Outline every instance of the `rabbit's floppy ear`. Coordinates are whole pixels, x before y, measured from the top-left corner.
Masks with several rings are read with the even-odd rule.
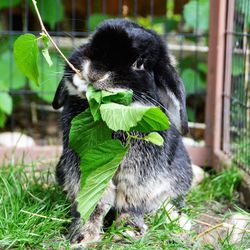
[[[62,79],[59,84],[56,91],[52,104],[53,108],[56,109],[57,109],[61,108],[64,104],[66,97],[67,93],[65,84],[64,79]]]
[[[163,104],[166,109],[167,114],[170,120],[170,121],[181,134],[184,135],[188,133],[188,123],[186,110],[185,95],[185,91],[184,86],[175,69],[171,64],[170,60],[168,56],[167,56],[160,59],[157,64],[155,68],[154,72],[157,88],[158,95],[161,103]]]

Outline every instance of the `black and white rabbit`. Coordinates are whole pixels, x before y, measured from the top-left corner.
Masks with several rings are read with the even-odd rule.
[[[119,215],[118,221],[122,218],[126,218],[141,232],[145,231],[144,217],[145,213],[153,213],[167,200],[178,201],[180,206],[184,205],[185,195],[190,187],[192,179],[192,171],[189,157],[183,145],[181,135],[187,133],[188,129],[185,102],[185,94],[184,87],[175,69],[172,65],[165,44],[155,32],[145,29],[131,21],[115,19],[103,22],[97,29],[88,43],[80,47],[73,52],[69,59],[74,66],[81,71],[83,78],[82,80],[66,64],[64,76],[57,89],[53,103],[53,107],[57,109],[63,106],[62,117],[63,141],[63,152],[56,169],[56,175],[59,183],[67,193],[72,203],[72,211],[73,221],[70,228],[71,242],[81,242],[99,239],[104,217],[111,207],[115,208]],[[79,158],[69,146],[69,132],[72,118],[86,109],[88,105],[85,96],[88,84],[92,84],[95,88],[108,90],[113,89],[132,89],[134,93],[132,105],[155,105],[161,107],[169,116],[171,123],[170,129],[161,133],[165,140],[163,148],[141,140],[132,140],[128,153],[123,160],[105,193],[97,205],[89,220],[83,225],[80,220],[75,199],[79,188],[80,177]],[[122,133],[114,133],[114,137],[122,138]]]

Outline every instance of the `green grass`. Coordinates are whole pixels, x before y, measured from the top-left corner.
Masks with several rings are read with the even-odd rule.
[[[19,249],[70,249],[70,245],[64,236],[67,232],[67,228],[69,224],[69,204],[63,193],[53,180],[53,175],[48,171],[37,173],[29,168],[22,166],[0,168],[0,248]],[[202,245],[200,241],[196,239],[197,233],[194,231],[186,231],[181,228],[176,220],[166,223],[169,219],[168,212],[162,209],[154,216],[148,216],[145,221],[149,227],[148,231],[144,237],[136,240],[124,235],[124,231],[128,228],[124,227],[116,229],[114,224],[104,233],[103,238],[95,247],[98,249],[149,249],[215,249],[210,245]],[[212,174],[204,180],[202,184],[192,190],[187,197],[187,205],[184,212],[191,218],[197,218],[201,212],[208,212],[212,209],[222,213],[225,217],[229,215],[231,209],[235,210],[235,204],[238,204],[238,195],[236,188],[240,182],[240,178],[236,169],[232,168],[219,174]],[[250,246],[250,237],[239,245],[234,245],[230,244],[230,235],[226,235],[219,243],[221,249],[227,250],[232,249],[243,250]],[[120,236],[122,240],[118,242],[113,241],[116,236]],[[237,209],[242,213],[250,215],[247,211]]]
[[[55,185],[49,185],[49,180],[52,176],[49,172],[37,174],[33,171],[26,173],[24,167],[15,166],[15,167],[4,168],[0,169],[0,247],[7,247],[11,249],[15,247],[19,249],[34,249],[34,247],[38,249],[42,248],[47,249],[51,246],[54,250],[58,248],[63,244],[66,248],[70,244],[63,239],[61,234],[65,231],[65,227],[68,223],[69,218],[68,213],[69,209],[69,205],[64,195],[59,187]],[[38,214],[47,218],[44,218],[33,215],[34,214]]]
[[[214,171],[211,171],[209,176],[204,179],[202,183],[195,188],[191,190],[187,198],[188,202],[193,205],[201,204],[206,201],[212,201],[214,200],[222,203],[227,202],[231,202],[233,203],[238,201],[238,195],[236,191],[240,183],[241,179],[238,171],[235,167],[231,167],[233,168],[226,169],[222,172],[218,174],[214,173]]]
[[[232,144],[233,160],[241,164],[245,169],[250,171],[250,132],[245,132],[234,141],[233,140]]]

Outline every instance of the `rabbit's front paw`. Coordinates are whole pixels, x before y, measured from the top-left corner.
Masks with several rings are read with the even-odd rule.
[[[79,219],[71,225],[68,237],[70,240],[72,244],[80,243],[84,243],[98,241],[100,238],[100,226],[95,223],[89,221],[87,222],[83,225],[80,219]]]
[[[117,218],[116,222],[116,226],[118,227],[122,227],[120,226],[123,225],[128,227],[123,233],[123,234],[125,237],[130,237],[136,239],[141,237],[146,233],[148,226],[144,223],[143,216],[136,216],[125,213],[123,213]]]

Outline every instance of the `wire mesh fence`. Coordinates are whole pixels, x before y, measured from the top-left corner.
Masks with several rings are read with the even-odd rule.
[[[230,117],[229,146],[229,151],[232,155],[233,159],[239,167],[245,170],[250,174],[250,77],[250,45],[249,41],[250,35],[250,0],[241,0],[239,1],[235,1],[234,6],[233,26],[227,33],[228,39],[231,39],[232,43],[231,50],[231,57],[230,82],[225,82],[225,84],[231,85],[229,95],[225,95],[224,99],[230,100],[230,115],[226,111],[223,118]],[[225,126],[224,129],[228,129]]]
[[[176,57],[177,67],[186,87],[187,97],[187,110],[191,127],[190,136],[197,140],[203,140],[204,132],[204,114],[205,106],[208,42],[209,0],[100,0],[57,0],[52,3],[48,0],[38,0],[38,6],[47,29],[63,52],[68,56],[74,48],[85,42],[99,23],[108,18],[128,18],[147,28],[152,29],[159,33],[166,42],[172,54]],[[0,7],[0,123],[1,131],[21,131],[34,137],[38,144],[58,144],[60,135],[57,122],[59,114],[51,108],[51,102],[63,72],[63,61],[54,50],[50,47],[53,66],[49,67],[42,58],[39,58],[40,79],[40,87],[36,86],[33,82],[27,80],[16,68],[12,53],[14,40],[21,34],[28,33],[39,35],[41,29],[30,0],[0,0]]]

